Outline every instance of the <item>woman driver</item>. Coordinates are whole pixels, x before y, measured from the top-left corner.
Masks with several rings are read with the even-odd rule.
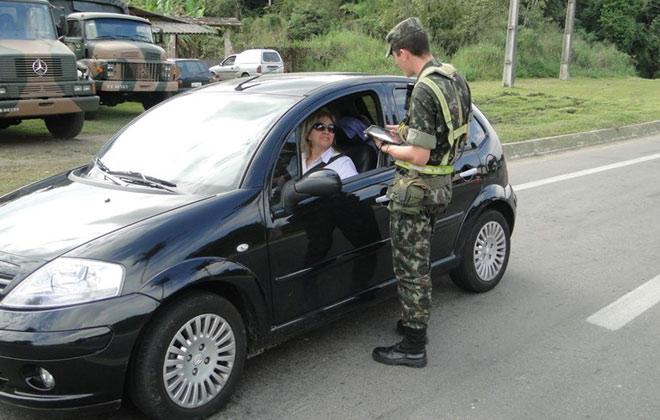
[[[302,132],[304,137],[301,142],[302,156],[302,164],[303,174],[311,170],[324,168],[333,170],[338,174],[341,179],[347,178],[358,174],[352,159],[338,152],[332,147],[334,143],[335,133],[334,117],[326,108],[322,108],[310,117],[303,123]]]

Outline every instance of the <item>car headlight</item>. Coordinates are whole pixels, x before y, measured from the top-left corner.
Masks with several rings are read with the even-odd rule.
[[[121,265],[93,260],[61,257],[41,267],[25,279],[5,297],[1,304],[6,307],[21,308],[49,308],[84,303],[116,296],[120,293],[124,277],[124,269]]]

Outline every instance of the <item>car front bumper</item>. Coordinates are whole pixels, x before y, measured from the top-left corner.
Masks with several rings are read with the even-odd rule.
[[[131,352],[140,331],[150,315],[158,306],[159,302],[140,293],[73,307],[36,311],[23,311],[0,309],[0,401],[18,406],[36,409],[56,409],[67,410],[85,408],[90,410],[118,408],[122,398],[125,379]],[[38,368],[46,369],[54,378],[55,386],[48,390],[35,388],[33,378],[37,373]]]
[[[4,100],[0,101],[0,118],[34,118],[52,115],[86,112],[92,112],[98,110],[99,106],[99,96],[78,96],[76,97],[63,97],[43,99],[30,99]]]
[[[122,80],[100,81],[97,80],[95,85],[97,93],[104,92],[120,92],[124,93],[141,92],[176,92],[178,88],[178,83],[175,81],[138,81]]]

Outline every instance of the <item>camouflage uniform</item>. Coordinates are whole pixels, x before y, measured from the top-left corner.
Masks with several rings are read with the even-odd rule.
[[[398,292],[401,304],[401,319],[403,326],[417,330],[426,329],[429,319],[432,287],[430,259],[432,234],[436,219],[450,203],[452,192],[452,174],[436,175],[424,174],[416,170],[398,167],[393,185],[388,189],[394,272],[398,280]],[[453,150],[448,139],[449,132],[440,101],[429,84],[419,83],[419,77],[412,91],[406,122],[399,127],[399,133],[406,143],[431,150],[428,166],[451,165]],[[431,73],[428,78],[444,95],[455,126],[465,123],[469,114],[471,101],[469,88],[464,78],[457,74],[451,79],[437,73]],[[412,31],[422,30],[418,19],[410,18],[397,25],[387,37],[388,43]],[[424,65],[420,75],[429,67],[438,67],[442,65],[434,59]],[[449,154],[451,158],[442,160]]]

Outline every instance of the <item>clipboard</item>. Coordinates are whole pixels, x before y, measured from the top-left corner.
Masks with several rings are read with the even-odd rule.
[[[373,125],[364,130],[364,133],[373,138],[381,141],[388,144],[400,145],[404,143],[401,138],[397,134],[390,131],[379,126]]]

